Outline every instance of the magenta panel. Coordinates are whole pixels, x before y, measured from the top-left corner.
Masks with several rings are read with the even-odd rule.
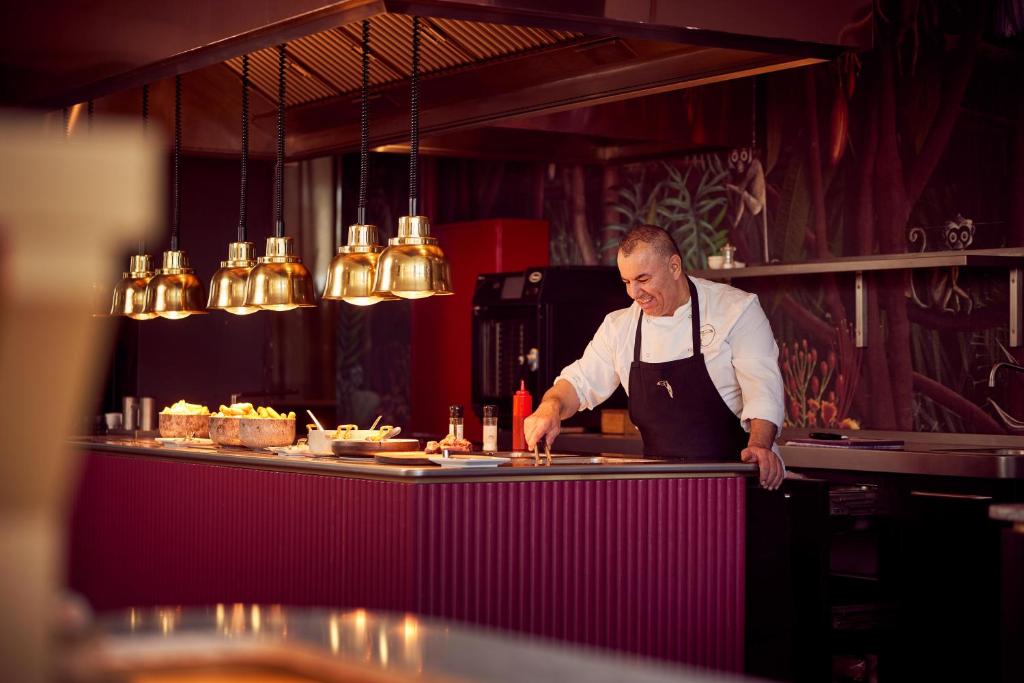
[[[415,595],[419,612],[728,670],[742,670],[744,615],[744,480],[740,478],[671,479],[440,484],[415,488],[416,545],[412,557],[417,565]]]
[[[385,482],[93,453],[88,455],[70,524],[69,583],[100,610],[130,606],[250,602],[411,611],[727,670],[741,671],[743,658],[745,498],[743,478],[716,478],[419,484]]]

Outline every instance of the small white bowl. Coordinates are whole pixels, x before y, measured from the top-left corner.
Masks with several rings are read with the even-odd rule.
[[[709,269],[722,269],[724,261],[724,256],[720,255],[710,255],[707,257],[708,265]]]
[[[333,455],[333,451],[331,446],[331,442],[335,434],[335,430],[324,430],[312,428],[308,430],[308,442],[310,453],[317,455]]]

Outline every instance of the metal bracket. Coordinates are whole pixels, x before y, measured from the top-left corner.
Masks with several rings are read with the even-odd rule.
[[[855,281],[854,300],[855,304],[854,327],[854,339],[856,348],[863,348],[867,347],[867,314],[868,310],[867,301],[867,285],[865,280],[863,271],[855,271]]]
[[[1022,298],[1022,275],[1024,275],[1024,268],[1011,268],[1009,272],[1009,347],[1014,348],[1022,347],[1022,323],[1024,323],[1024,298]]]

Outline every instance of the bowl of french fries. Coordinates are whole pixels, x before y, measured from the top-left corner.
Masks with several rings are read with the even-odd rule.
[[[208,408],[202,405],[189,403],[184,400],[180,400],[171,406],[166,407],[159,413],[158,422],[160,436],[166,438],[183,438],[187,437],[204,438],[209,437],[210,413]]]
[[[210,438],[216,445],[231,446],[242,446],[240,438],[240,419],[256,415],[256,410],[251,403],[236,403],[229,406],[220,405],[218,411],[210,415]]]
[[[289,446],[295,441],[295,425],[296,421],[294,412],[280,413],[271,407],[261,407],[246,415],[237,416],[238,428],[240,445],[250,448],[259,449],[275,446]]]

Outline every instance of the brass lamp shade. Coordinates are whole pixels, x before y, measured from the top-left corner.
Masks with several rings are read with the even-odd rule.
[[[195,275],[193,269],[189,267],[187,256],[184,251],[170,250],[163,253],[163,265],[151,279],[147,287],[145,313],[153,313],[163,318],[174,319],[182,319],[194,314],[205,314],[205,295],[202,283]]]
[[[245,300],[249,275],[256,262],[253,256],[254,246],[252,242],[231,242],[229,246],[228,259],[221,262],[220,267],[212,277],[207,309],[222,310],[235,315],[246,315],[259,311],[259,307],[246,305]]]
[[[429,222],[426,216],[404,216],[399,219],[398,235],[389,240],[389,245],[379,257],[374,292],[378,294],[390,293],[401,298],[416,299],[437,295],[452,295],[450,266],[435,238],[429,236]]]
[[[125,316],[138,320],[148,320],[156,317],[155,313],[145,313],[146,292],[148,284],[154,273],[151,258],[148,254],[131,255],[129,272],[124,273],[122,280],[115,285],[110,312],[110,316]]]
[[[315,307],[316,303],[311,274],[299,257],[294,255],[294,245],[293,238],[287,237],[268,237],[266,248],[266,255],[259,258],[256,266],[250,271],[246,290],[245,305],[273,311],[285,311],[300,307]]]
[[[367,306],[386,300],[394,300],[398,298],[390,294],[375,294],[373,290],[379,257],[384,248],[377,243],[377,226],[356,224],[349,227],[348,244],[339,248],[329,267],[323,298],[327,300],[341,300],[354,305]]]

